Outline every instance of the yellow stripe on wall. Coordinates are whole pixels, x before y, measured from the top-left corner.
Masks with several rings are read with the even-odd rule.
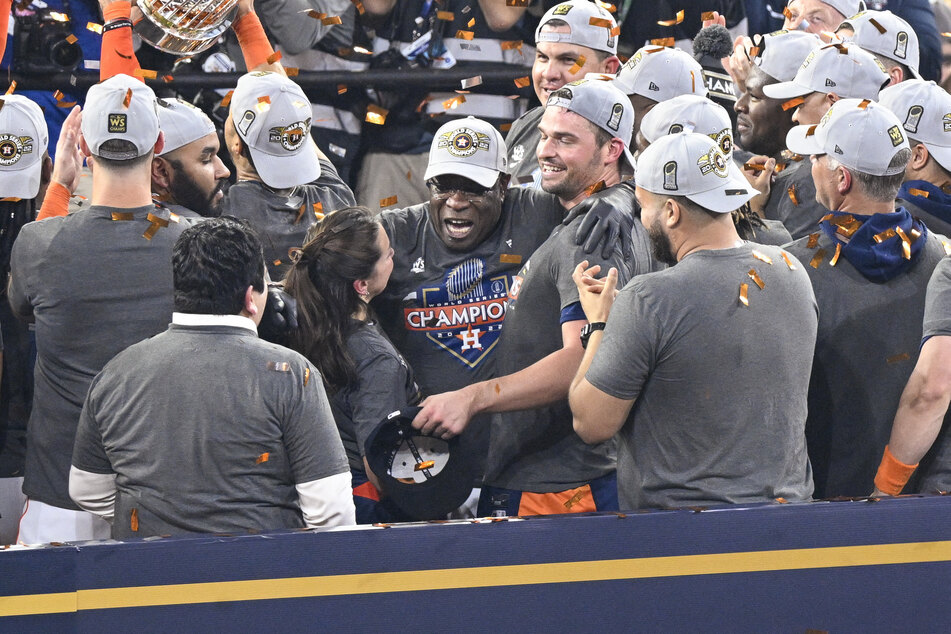
[[[928,542],[694,555],[445,569],[199,583],[83,590],[72,593],[40,594],[0,597],[0,616],[47,614],[87,610],[224,602],[455,589],[704,575],[951,561],[951,541]]]

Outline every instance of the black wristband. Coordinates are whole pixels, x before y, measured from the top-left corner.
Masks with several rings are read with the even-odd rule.
[[[596,331],[604,330],[606,323],[604,322],[591,322],[582,327],[580,335],[582,346],[585,349],[592,333]]]
[[[107,32],[114,29],[127,27],[132,28],[133,24],[130,18],[119,18],[110,21],[103,25],[103,33]]]

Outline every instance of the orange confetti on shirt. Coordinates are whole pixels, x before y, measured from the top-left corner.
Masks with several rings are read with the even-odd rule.
[[[134,532],[138,532],[139,526],[138,512],[137,509],[133,508],[130,514],[130,529]]]
[[[835,252],[829,264],[834,267],[837,263],[841,254],[842,250],[842,244],[837,242]]]
[[[808,264],[817,270],[827,252],[825,249],[819,249]]]
[[[264,452],[256,458],[255,462],[256,466],[257,464],[261,464],[269,461],[269,452]]]
[[[755,258],[772,266],[772,259],[759,251],[755,250],[751,250],[751,255]]]
[[[337,24],[342,24],[342,19],[338,16],[329,16],[331,17],[326,17],[321,20],[322,24],[326,26],[329,26]]]
[[[748,284],[743,282],[740,286],[739,295],[739,301],[745,306],[749,307],[748,292]]]
[[[341,95],[347,92],[348,88],[345,84],[341,84],[337,86],[337,93]]]
[[[818,245],[818,241],[820,236],[820,232],[815,232],[808,236],[807,248],[812,249]]]
[[[365,13],[365,8],[363,4],[360,0],[351,0],[351,2],[355,7],[360,15],[364,15]]]
[[[468,21],[467,26],[468,28],[472,28],[475,24],[476,23],[475,18],[472,18]]]
[[[87,22],[86,29],[90,31],[100,35],[102,34],[103,26],[99,24],[92,22]]]
[[[502,123],[504,124],[500,124],[499,128],[501,132],[506,132],[510,130],[512,126],[512,123]]]
[[[782,250],[782,256],[785,262],[790,270],[796,270],[797,268],[793,262],[790,255],[786,252]]]
[[[905,361],[911,358],[909,354],[907,352],[889,356],[886,360],[886,364],[892,364],[900,362]]]
[[[751,268],[748,273],[748,275],[761,290],[763,290],[765,286],[765,283],[760,276],[756,270]]]
[[[799,206],[799,201],[796,192],[796,185],[791,185],[787,190],[787,194],[794,206]]]
[[[606,185],[604,180],[601,180],[596,183],[590,186],[584,190],[585,196],[589,196],[600,191],[604,189]]]
[[[915,188],[911,188],[908,190],[911,195],[916,196],[927,198],[929,197],[929,192],[927,191]]]
[[[714,20],[715,18],[715,12],[711,11],[706,11],[708,12],[703,12],[701,15],[701,20],[704,21]]]
[[[380,202],[380,208],[383,208],[395,205],[397,204],[397,197],[398,196],[394,195],[389,197],[381,199]]]
[[[453,12],[447,11],[437,11],[437,19],[440,20],[452,22],[455,18]]]

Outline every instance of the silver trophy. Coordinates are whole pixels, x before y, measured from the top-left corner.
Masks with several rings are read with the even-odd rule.
[[[160,50],[177,55],[190,55],[202,52],[211,46],[221,34],[227,30],[232,22],[237,8],[237,0],[135,0],[144,17],[134,26],[134,31],[144,40]]]

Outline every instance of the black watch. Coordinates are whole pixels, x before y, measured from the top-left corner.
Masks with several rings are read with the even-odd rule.
[[[583,326],[580,332],[580,338],[582,347],[586,349],[589,338],[593,332],[604,330],[606,325],[606,322],[591,322],[593,323],[588,323]]]

